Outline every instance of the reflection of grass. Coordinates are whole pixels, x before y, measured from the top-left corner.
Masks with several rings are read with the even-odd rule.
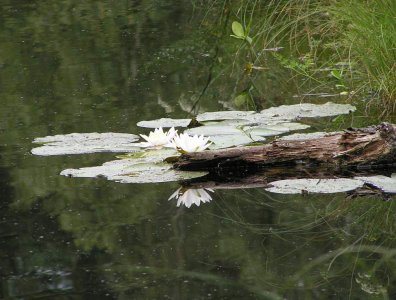
[[[162,279],[166,281],[182,280],[188,279],[197,280],[209,284],[217,286],[230,287],[243,290],[265,299],[283,299],[282,297],[272,292],[248,285],[210,273],[166,268],[160,268],[148,266],[144,266],[128,265],[124,264],[120,265],[116,265],[112,264],[111,267],[123,274],[124,278],[122,282],[115,280],[111,287],[117,290],[128,290],[135,286],[136,287],[142,287],[142,284],[136,283],[136,276],[141,274],[145,275],[149,274],[161,280]]]
[[[305,276],[315,268],[326,269],[320,273],[319,281],[314,279],[315,285],[321,284],[320,281],[328,281],[332,278],[337,279],[346,268],[350,268],[352,272],[352,276],[358,281],[360,274],[366,274],[368,278],[374,277],[376,282],[377,281],[381,282],[380,275],[385,270],[379,270],[380,267],[387,263],[396,256],[396,249],[370,245],[356,245],[359,241],[353,245],[352,245],[329,252],[316,258],[304,266],[290,278],[290,282],[297,282],[303,278],[307,280]],[[342,257],[344,257],[343,261],[339,265],[341,270],[336,274],[329,274],[337,259],[338,261]],[[385,288],[386,284],[377,283],[379,289],[378,293],[382,293],[386,300],[387,298],[387,292]],[[355,257],[351,255],[351,259],[346,259],[344,258],[351,254],[355,254]],[[373,258],[373,255],[380,255],[380,258]],[[364,257],[363,253],[368,253],[368,255]],[[361,273],[359,273],[359,270],[365,270]],[[377,274],[377,277],[373,276]]]
[[[223,203],[218,203],[222,209],[222,214],[220,218],[243,229],[265,243],[262,249],[267,257],[266,265],[273,273],[269,280],[275,284],[280,284],[285,290],[293,290],[298,283],[304,282],[304,288],[314,289],[326,286],[330,283],[345,286],[340,281],[356,283],[365,292],[381,293],[386,299],[386,280],[393,280],[395,274],[390,266],[396,265],[396,237],[395,226],[396,222],[395,205],[392,201],[386,202],[376,197],[348,199],[345,194],[331,195],[296,195],[292,196],[257,193],[251,190],[247,199],[237,198],[240,204],[237,208],[230,203],[230,199]],[[233,258],[246,263],[254,258],[256,262],[263,258],[246,244],[236,243],[229,239],[228,245],[233,245],[233,250],[223,251],[225,253],[232,252]],[[262,224],[257,223],[257,218],[253,218],[252,212],[245,216],[243,209],[244,205],[255,207],[256,212],[266,216]],[[292,276],[282,283],[277,276],[282,276],[283,265],[291,264],[287,271]],[[241,253],[237,257],[234,252]],[[267,209],[272,212],[266,214]],[[390,279],[385,279],[387,275]]]

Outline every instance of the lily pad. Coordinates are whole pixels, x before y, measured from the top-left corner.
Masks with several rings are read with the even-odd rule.
[[[182,171],[173,169],[170,167],[164,167],[156,165],[146,166],[137,165],[135,170],[131,170],[131,172],[125,175],[114,176],[110,179],[122,183],[156,183],[178,181],[191,179],[204,176],[208,174],[207,172],[189,171]]]
[[[208,137],[213,144],[208,149],[220,149],[243,145],[249,144],[253,142],[260,141],[260,142],[266,139],[258,134],[253,134],[249,131],[245,131],[234,126],[222,125],[219,126],[215,125],[206,125],[186,130],[185,133],[192,135],[203,135]]]
[[[189,129],[183,132],[192,135],[202,135],[210,137],[214,135],[227,135],[240,134],[244,132],[240,129],[239,129],[234,126],[226,126],[209,125],[205,126],[202,126]]]
[[[178,151],[172,148],[163,148],[161,149],[147,149],[143,151],[139,151],[125,154],[121,155],[118,155],[117,158],[122,159],[134,159],[136,163],[146,163],[161,162],[165,159],[172,156],[179,156],[180,154]]]
[[[251,136],[247,134],[236,134],[232,135],[217,135],[210,137],[210,140],[214,143],[208,148],[213,150],[216,149],[221,149],[226,148],[243,145],[249,144],[255,142],[261,142],[265,141],[265,138],[261,136]]]
[[[357,177],[355,178],[363,181],[367,184],[371,185],[381,190],[386,193],[396,193],[396,173],[393,173],[391,177],[389,177],[381,175],[365,177]]]
[[[181,171],[172,169],[172,165],[165,163],[136,163],[136,160],[132,159],[125,159],[121,160],[111,161],[100,166],[75,169],[67,169],[61,172],[61,175],[72,177],[84,177],[88,178],[95,177],[104,177],[110,180],[122,183],[154,183],[174,181],[184,180],[203,176],[207,174],[207,172],[195,172]]]
[[[313,193],[334,193],[351,191],[363,186],[364,182],[358,179],[336,178],[338,179],[293,179],[283,180],[271,182],[271,187],[265,189],[268,191],[274,193],[287,194],[299,194],[304,192]]]
[[[256,113],[253,111],[218,111],[216,112],[207,112],[197,115],[196,119],[197,119],[198,122],[210,121],[219,120],[223,120],[244,119],[248,119],[249,121],[249,117]]]
[[[234,126],[234,127],[246,125],[251,125],[252,122],[246,119],[231,119],[227,120],[215,121],[211,121],[199,122],[202,124],[206,126]]]
[[[137,123],[137,126],[147,128],[156,128],[163,127],[161,128],[180,127],[186,127],[190,124],[191,120],[192,119],[177,119],[165,118],[161,118],[161,119],[145,121],[141,121]]]
[[[264,136],[273,136],[296,130],[301,130],[309,128],[311,126],[305,124],[289,122],[279,122],[281,123],[276,123],[272,124],[255,126],[249,128],[248,132],[253,135]],[[245,131],[246,127],[244,127]]]
[[[72,134],[49,136],[40,138],[37,138],[32,142],[37,143],[43,143],[44,145],[32,149],[32,154],[37,155],[45,156],[58,155],[79,154],[103,152],[130,152],[137,151],[139,148],[133,142],[139,139],[138,135],[119,133],[72,133]]]
[[[305,103],[293,105],[284,105],[263,110],[258,114],[257,113],[254,117],[256,121],[261,120],[265,120],[269,118],[277,118],[281,119],[294,120],[302,118],[306,118],[325,117],[347,114],[356,110],[356,107],[349,104],[338,104],[331,102],[323,104],[317,104]]]
[[[263,110],[259,113],[252,111],[228,111],[208,112],[197,115],[197,121],[201,122],[212,121],[244,119],[254,123],[254,122],[267,124],[276,121],[282,122],[300,119],[301,118],[307,118],[324,117],[335,116],[343,114],[347,114],[356,110],[356,107],[349,104],[339,104],[331,102],[323,104],[317,104],[305,103],[293,105],[284,105]]]

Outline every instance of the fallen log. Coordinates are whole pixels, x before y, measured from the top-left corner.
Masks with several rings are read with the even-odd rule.
[[[396,125],[386,123],[365,128],[350,128],[342,132],[329,133],[323,136],[310,139],[297,140],[287,139],[279,139],[268,144],[257,146],[248,146],[216,150],[211,150],[181,155],[174,164],[175,169],[186,170],[206,170],[234,168],[238,166],[246,169],[258,167],[269,167],[290,165],[325,166],[333,168],[347,167],[368,167],[372,165],[391,165],[396,163]]]

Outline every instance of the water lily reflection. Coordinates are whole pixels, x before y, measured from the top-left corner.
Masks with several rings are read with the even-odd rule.
[[[192,204],[199,206],[202,201],[204,203],[209,202],[213,199],[207,191],[214,192],[212,189],[203,189],[205,188],[197,189],[189,189],[185,190],[185,189],[181,187],[175,191],[169,198],[168,200],[175,199],[177,199],[177,207],[178,207],[183,204],[184,205],[188,208],[190,208]]]
[[[175,136],[177,132],[173,127],[167,132],[163,131],[162,127],[158,128],[154,129],[156,130],[150,132],[148,136],[144,135],[140,135],[142,138],[146,140],[146,142],[142,142],[141,145],[143,147],[157,148],[168,147],[173,147],[171,143],[171,141]]]

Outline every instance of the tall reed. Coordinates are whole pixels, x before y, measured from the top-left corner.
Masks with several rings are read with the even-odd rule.
[[[320,70],[324,66],[330,68],[340,62],[348,62],[349,67],[343,75],[349,79],[350,87],[369,99],[366,104],[378,104],[386,107],[386,112],[396,111],[396,0],[347,0],[343,1],[329,0],[271,0],[267,1],[251,0],[217,0],[230,9],[235,18],[241,21],[253,40],[252,46],[259,55],[262,49],[285,46],[290,50],[286,54],[297,58],[308,54]],[[309,74],[311,78],[316,74]]]
[[[342,47],[348,52],[351,60],[355,62],[354,72],[358,73],[361,86],[364,86],[379,94],[383,106],[395,112],[396,104],[396,0],[380,0],[379,1],[369,0],[364,1],[358,0],[349,0],[347,1],[335,1],[330,10],[332,20],[338,24]]]

